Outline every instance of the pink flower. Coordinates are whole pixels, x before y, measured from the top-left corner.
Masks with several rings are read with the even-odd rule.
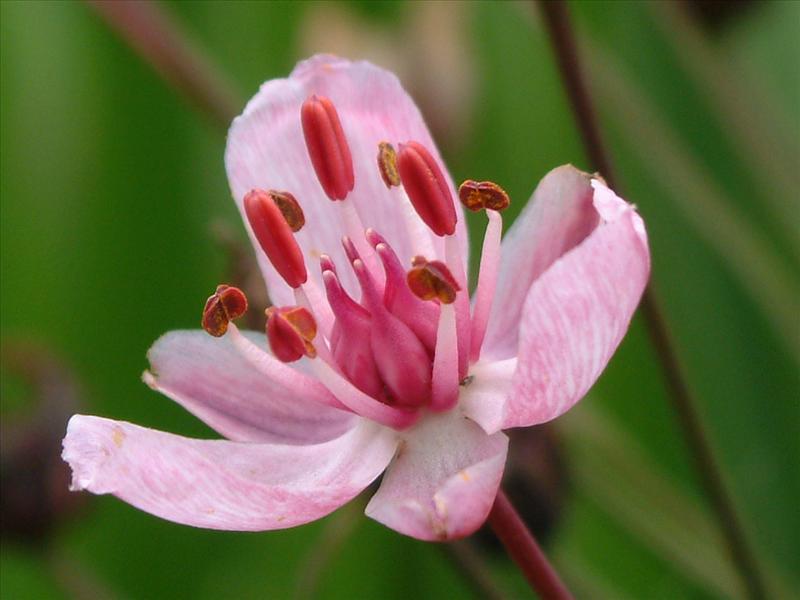
[[[289,78],[266,82],[230,128],[225,160],[232,191],[244,218],[275,307],[268,312],[269,352],[264,333],[241,332],[231,323],[221,338],[199,331],[173,331],[160,338],[150,350],[145,382],[182,405],[229,440],[194,440],[100,417],[76,415],[69,422],[63,455],[73,468],[73,489],[112,494],[145,511],[185,525],[232,530],[282,529],[320,518],[353,498],[384,473],[379,489],[367,505],[367,515],[400,532],[425,540],[453,539],[473,533],[486,519],[502,477],[508,440],[502,429],[545,423],[565,412],[589,391],[623,337],[649,276],[649,251],[643,222],[632,206],[619,198],[599,179],[564,165],[546,175],[501,245],[501,215],[505,193],[493,183],[465,182],[461,199],[472,208],[489,207],[478,282],[470,308],[465,271],[469,249],[460,205],[453,201],[455,191],[418,110],[393,75],[370,64],[320,55],[299,64]],[[228,290],[221,292],[240,311],[243,300]]]

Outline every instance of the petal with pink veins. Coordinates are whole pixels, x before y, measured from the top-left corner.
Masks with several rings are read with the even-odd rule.
[[[461,538],[471,534],[483,524],[491,508],[501,480],[507,451],[508,439],[501,431],[490,436],[457,409],[444,413],[427,415],[417,426],[403,434],[397,455],[385,474],[379,489],[366,508],[368,516],[399,532],[422,540],[437,541]]]
[[[412,210],[413,223],[409,225],[407,198],[400,190],[387,190],[376,163],[379,142],[387,141],[396,146],[401,142],[416,140],[427,147],[445,171],[444,165],[418,109],[394,75],[367,62],[352,62],[333,56],[320,55],[300,63],[288,78],[267,81],[230,128],[225,160],[231,190],[241,212],[243,196],[253,188],[291,191],[303,208],[307,224],[295,235],[307,262],[316,263],[321,253],[330,254],[336,264],[347,264],[340,242],[345,232],[340,225],[340,206],[328,199],[315,175],[304,140],[300,117],[301,104],[313,94],[329,97],[335,106],[351,151],[355,175],[355,187],[346,200],[354,202],[365,228],[373,227],[388,241],[405,266],[431,242],[437,250],[439,259],[444,255],[442,240],[433,235]],[[291,291],[259,250],[258,259],[274,304],[294,304]],[[466,259],[467,242],[461,207],[457,204],[456,209],[459,219],[457,230]],[[340,275],[344,288],[353,295],[357,289],[355,277],[343,268]],[[309,278],[322,290],[319,270],[308,265]],[[422,246],[417,242],[424,237],[430,239]],[[447,177],[448,182],[455,196],[452,181]]]
[[[516,355],[521,312],[531,284],[549,268],[560,257],[583,241],[599,223],[598,213],[592,202],[593,194],[589,175],[570,165],[565,165],[552,170],[541,180],[528,203],[502,241],[502,259],[481,356],[494,359],[505,359]]]
[[[320,384],[297,368],[280,363],[274,379],[267,378],[239,353],[231,342],[231,333],[220,338],[211,337],[203,331],[171,331],[157,340],[148,352],[151,370],[142,376],[150,387],[170,397],[225,437],[238,441],[304,444],[323,442],[338,437],[353,426],[355,417],[347,412],[328,407],[313,401],[313,390],[315,386],[327,393]],[[266,352],[266,339],[263,333],[241,332],[253,343]],[[298,395],[292,388],[308,390],[305,396]],[[295,380],[290,382],[284,374]]]
[[[381,473],[392,458],[397,445],[397,433],[363,419],[342,437],[321,444],[302,446],[232,442],[225,440],[196,440],[99,417],[76,415],[69,422],[62,455],[73,470],[72,490],[89,490],[96,494],[112,494],[144,511],[174,522],[205,528],[244,531],[281,529],[305,523],[325,516],[357,495]]]
[[[584,396],[602,372],[624,335],[645,288],[650,273],[650,260],[644,223],[632,206],[620,199],[603,184],[594,180],[594,204],[603,221],[585,241],[558,260],[534,282],[526,298],[520,321],[518,364],[505,411],[504,428],[535,425],[558,417]]]

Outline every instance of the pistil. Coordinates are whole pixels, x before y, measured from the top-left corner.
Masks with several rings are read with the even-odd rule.
[[[386,402],[384,387],[374,359],[370,342],[371,317],[369,312],[351,298],[343,289],[334,270],[325,268],[323,263],[323,280],[325,284],[328,299],[336,319],[331,340],[331,349],[334,359],[348,379],[354,383],[359,389],[373,397]]]
[[[395,253],[382,237],[373,230],[368,230],[366,234],[367,239],[375,250],[383,265],[386,281],[383,301],[385,306],[414,332],[424,344],[432,357],[436,341],[436,329],[439,316],[439,308],[437,304],[420,300],[409,288],[406,278],[406,272]]]
[[[382,295],[360,258],[356,258],[351,265],[361,287],[363,295],[362,301],[372,317],[372,325],[370,329],[370,341],[373,355],[379,372],[395,404],[410,408],[417,408],[429,403],[431,392],[431,362],[424,345],[408,326],[388,311],[382,302]]]

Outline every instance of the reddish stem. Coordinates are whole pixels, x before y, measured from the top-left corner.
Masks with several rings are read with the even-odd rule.
[[[510,555],[515,561],[535,592],[544,600],[569,600],[573,598],[520,516],[502,489],[498,493],[488,518],[488,522]]]
[[[687,383],[682,373],[666,321],[651,284],[643,295],[640,310],[652,344],[660,361],[664,377],[678,421],[700,477],[700,481],[711,504],[733,560],[738,567],[750,598],[766,598],[765,585],[756,561],[737,516],[732,499],[725,486]],[[603,142],[590,94],[580,68],[579,57],[566,2],[538,0],[559,68],[587,154],[592,165],[599,170],[611,187],[618,190],[607,150]]]

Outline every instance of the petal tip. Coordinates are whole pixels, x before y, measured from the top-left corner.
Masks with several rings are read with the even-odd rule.
[[[87,490],[96,493],[106,493],[97,489],[97,476],[102,466],[111,457],[111,451],[97,433],[92,425],[96,418],[83,415],[73,415],[68,422],[66,435],[62,443],[62,459],[69,464],[72,471],[72,477],[69,489],[73,491]],[[125,434],[119,428],[112,433],[112,440],[117,446],[121,446]]]

